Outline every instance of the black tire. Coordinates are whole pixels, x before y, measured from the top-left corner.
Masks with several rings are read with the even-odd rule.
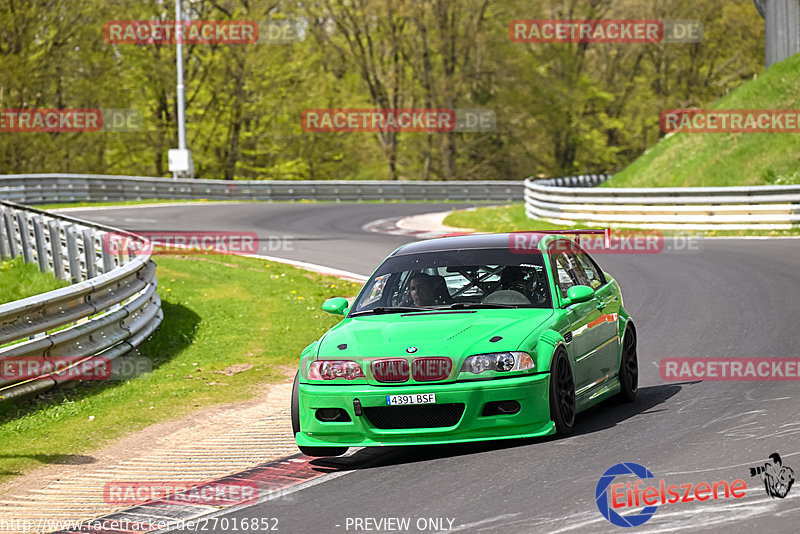
[[[299,372],[294,379],[291,397],[291,421],[293,433],[295,436],[300,432],[299,411]],[[320,457],[339,456],[347,452],[348,447],[313,447],[297,446],[303,454],[313,457]]]
[[[299,372],[297,373],[294,379],[291,397],[291,420],[293,435],[295,435],[300,432],[299,413]]]
[[[573,428],[576,413],[575,402],[574,380],[566,352],[563,347],[558,347],[554,355],[551,368],[550,387],[550,408],[551,418],[555,424],[557,434],[562,436],[570,434]]]
[[[627,326],[623,338],[619,373],[620,391],[618,398],[620,402],[625,402],[629,403],[635,401],[636,395],[638,388],[638,359],[636,347],[636,334],[635,329],[631,326]]]

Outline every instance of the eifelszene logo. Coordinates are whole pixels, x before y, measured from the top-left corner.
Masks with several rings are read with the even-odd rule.
[[[654,478],[653,473],[643,466],[635,463],[620,463],[609,468],[600,478],[596,486],[596,503],[602,515],[614,525],[624,527],[638,526],[648,521],[657,510],[658,506],[647,506],[638,512],[624,517],[614,511],[613,488],[612,492],[612,506],[609,505],[607,490],[618,475],[635,475],[640,479],[637,483],[644,479]]]
[[[766,492],[771,497],[785,498],[795,480],[795,476],[794,472],[790,467],[782,465],[782,461],[779,453],[775,452],[769,456],[772,462],[767,462],[762,465],[750,468],[750,477],[759,476],[764,483]]]
[[[622,527],[633,527],[642,525],[654,515],[660,505],[733,498],[740,499],[746,496],[747,485],[743,479],[737,479],[730,483],[724,480],[697,483],[669,484],[663,479],[656,481],[656,485],[641,487],[645,480],[655,478],[652,472],[640,464],[627,462],[617,464],[608,469],[600,478],[596,486],[595,496],[598,509],[603,516],[614,525]],[[615,482],[616,477],[633,476],[639,478],[633,482]],[[619,512],[640,506],[644,507],[624,516]]]

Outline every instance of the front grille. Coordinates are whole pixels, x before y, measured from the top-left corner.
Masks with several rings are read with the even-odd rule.
[[[364,413],[372,425],[380,429],[402,429],[425,428],[448,427],[456,425],[462,417],[465,407],[463,403],[415,405],[402,406],[368,407],[364,408]]]

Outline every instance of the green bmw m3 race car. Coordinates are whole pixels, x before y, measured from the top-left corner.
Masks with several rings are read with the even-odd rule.
[[[625,401],[635,400],[638,374],[635,325],[623,307],[619,286],[576,241],[565,234],[523,233],[446,237],[406,244],[392,253],[371,276],[351,305],[342,297],[326,300],[321,309],[347,317],[303,350],[291,400],[291,420],[299,450],[310,456],[341,456],[349,447],[440,444],[529,437],[571,433],[576,414],[615,394]]]

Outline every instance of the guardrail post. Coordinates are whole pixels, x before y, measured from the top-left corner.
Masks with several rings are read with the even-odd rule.
[[[50,246],[52,255],[53,271],[56,278],[65,279],[65,275],[63,265],[63,258],[61,248],[61,241],[60,226],[58,222],[50,220],[48,224],[49,228],[50,242]]]
[[[9,247],[6,234],[4,220],[5,208],[0,205],[0,259],[5,259],[10,257]]]
[[[119,265],[125,265],[129,260],[130,256],[129,249],[129,245],[126,245],[125,248],[118,248],[118,259]],[[125,242],[127,243],[127,239]]]
[[[3,212],[3,218],[6,230],[6,235],[9,251],[9,257],[14,258],[19,255],[15,234],[16,236],[16,229],[14,225],[12,214],[7,210]]]
[[[87,279],[94,278],[97,274],[97,270],[96,266],[97,260],[97,255],[93,229],[87,228],[82,230],[82,236],[84,248],[84,252],[86,267],[86,275]]]
[[[17,221],[20,237],[20,242],[23,258],[26,263],[33,263],[33,251],[30,244],[30,234],[28,226],[27,214],[18,211],[16,214]]]
[[[45,237],[41,216],[36,216],[32,218],[35,241],[37,258],[40,272],[45,272],[49,271],[47,251]]]
[[[128,238],[121,239],[119,235],[115,235],[107,240],[111,251],[113,251],[115,256],[114,260],[118,266],[123,266],[127,261],[126,259],[127,249],[122,246],[127,247],[127,243],[129,242]]]
[[[78,244],[75,226],[71,225],[65,228],[66,239],[67,243],[67,255],[69,267],[69,275],[72,283],[77,283],[82,281],[82,275],[81,271]]]
[[[117,266],[113,256],[108,249],[112,246],[111,238],[111,234],[107,232],[103,232],[100,234],[101,254],[102,258],[103,272],[106,273],[112,270]]]

